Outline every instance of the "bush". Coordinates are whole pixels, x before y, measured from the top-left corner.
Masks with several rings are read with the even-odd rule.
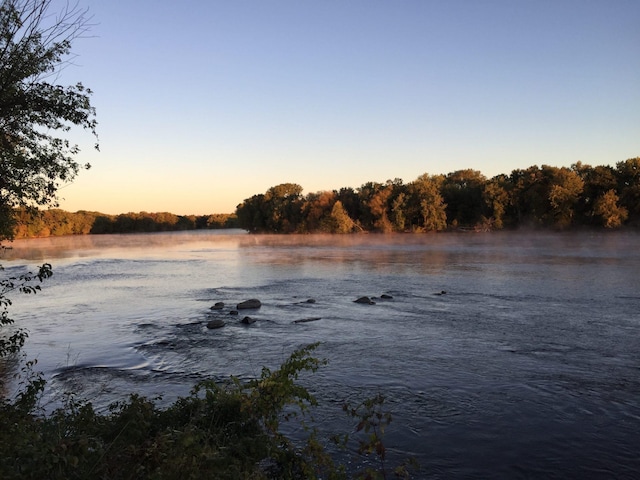
[[[316,370],[326,362],[310,356],[318,344],[312,344],[295,351],[275,372],[264,367],[260,378],[244,383],[234,379],[222,385],[208,380],[197,384],[188,396],[179,399],[167,409],[159,409],[151,400],[132,394],[128,400],[112,404],[105,414],[97,413],[90,403],[79,402],[72,395],[67,398],[63,407],[48,415],[36,415],[37,399],[45,384],[38,378],[13,402],[3,400],[0,410],[0,479],[84,479],[88,478],[121,479],[193,479],[204,478],[227,479],[345,479],[347,475],[344,466],[337,466],[318,440],[316,430],[305,425],[304,417],[317,400],[296,381],[301,373]],[[380,469],[366,469],[359,478],[387,478],[382,437],[391,417],[381,410],[384,398],[377,396],[354,408],[344,407],[348,414],[357,419],[356,434],[361,430],[367,433],[358,450],[364,455],[374,453],[378,456]],[[309,437],[296,443],[280,432],[280,423],[295,418],[303,424]],[[403,467],[394,470],[394,477],[408,478],[407,470]],[[349,435],[343,435],[339,443],[346,445]]]

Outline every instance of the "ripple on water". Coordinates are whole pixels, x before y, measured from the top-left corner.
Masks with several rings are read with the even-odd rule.
[[[300,378],[321,400],[317,417],[324,433],[352,431],[353,423],[342,415],[342,403],[384,394],[394,419],[388,431],[388,448],[395,456],[415,455],[424,467],[418,478],[637,478],[640,467],[636,446],[640,443],[640,376],[638,296],[640,260],[637,237],[625,237],[622,249],[613,236],[555,241],[551,236],[537,242],[530,235],[446,236],[343,236],[336,240],[243,236],[243,241],[220,246],[208,236],[206,247],[180,243],[180,249],[163,249],[142,236],[139,259],[128,249],[77,259],[65,256],[64,267],[52,278],[50,294],[37,295],[23,312],[17,309],[17,322],[27,322],[32,332],[27,347],[36,350],[40,365],[52,376],[51,391],[81,391],[100,404],[123,399],[131,391],[168,397],[186,394],[196,381],[205,378],[256,377],[264,365],[275,369],[296,348],[319,340],[317,354],[330,362],[314,375]],[[227,311],[247,298],[260,298],[263,308],[247,313],[257,321],[246,327]],[[81,368],[59,370],[67,345],[80,354]],[[369,306],[352,303],[359,296],[377,297],[389,292],[394,300]],[[227,324],[222,330],[207,330],[208,318],[224,318]],[[220,315],[208,308],[219,300],[227,305]],[[293,321],[312,317],[322,320],[294,325]],[[302,303],[312,297],[315,304]]]

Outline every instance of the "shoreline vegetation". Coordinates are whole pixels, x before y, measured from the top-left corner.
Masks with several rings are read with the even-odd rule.
[[[58,205],[58,188],[73,181],[80,171],[91,167],[75,161],[80,148],[65,137],[72,127],[87,131],[98,144],[96,112],[91,100],[92,91],[80,82],[61,86],[59,72],[73,63],[72,43],[90,32],[93,23],[89,11],[72,2],[55,12],[52,0],[2,0],[0,8],[0,240],[56,235],[142,232],[239,227],[251,232],[300,233],[320,231],[343,233],[359,231],[437,231],[451,228],[498,229],[531,223],[560,229],[582,224],[613,228],[640,223],[640,157],[609,167],[590,167],[578,163],[570,168],[534,167],[487,179],[478,172],[468,169],[445,175],[423,175],[407,185],[398,179],[381,184],[369,182],[356,190],[349,188],[303,196],[301,186],[283,183],[238,205],[235,215],[187,216],[142,213],[113,216],[81,211],[73,214],[57,209],[37,210]],[[302,375],[314,372],[327,362],[312,356],[317,343],[299,348],[274,372],[263,366],[260,376],[243,383],[236,378],[225,384],[208,381],[197,384],[190,395],[161,410],[152,401],[134,394],[111,406],[108,412],[97,412],[91,404],[66,392],[64,406],[50,414],[42,408],[46,381],[33,360],[24,362],[20,352],[28,337],[28,324],[16,324],[8,313],[14,294],[35,294],[52,274],[52,265],[43,264],[36,273],[15,274],[13,269],[0,277],[0,374],[22,367],[16,374],[17,392],[7,396],[5,378],[0,376],[0,475],[1,479],[167,478],[269,479],[410,478],[407,465],[391,466],[382,439],[391,418],[378,395],[353,406],[345,403],[342,411],[356,424],[349,432],[335,437],[333,444],[341,448],[356,442],[356,453],[368,466],[354,475],[336,462],[307,415],[318,402],[298,380]],[[282,422],[297,419],[308,436],[298,443],[283,434]]]
[[[21,208],[15,210],[14,239],[65,235],[162,232],[191,230],[241,228],[251,233],[383,233],[402,232],[419,233],[443,231],[489,231],[524,227],[556,230],[636,228],[640,227],[640,156],[616,163],[615,167],[585,165],[579,162],[570,167],[534,166],[487,178],[478,171],[469,169],[456,171],[445,175],[423,175],[406,184],[400,179],[388,180],[384,183],[368,182],[357,188],[345,187],[338,190],[314,192],[302,195],[303,187],[294,183],[282,183],[242,201],[234,213],[205,215],[177,215],[165,212],[155,213],[142,212],[111,215],[88,211],[68,212],[59,209],[39,210]]]
[[[408,478],[420,468],[412,458],[399,462],[388,459],[383,441],[386,428],[393,418],[384,405],[385,398],[379,394],[355,404],[346,401],[342,406],[350,431],[337,433],[329,440],[323,439],[313,421],[313,408],[318,405],[316,398],[298,380],[314,373],[328,361],[311,356],[319,343],[298,347],[276,371],[264,367],[259,377],[245,382],[233,377],[227,382],[203,381],[195,385],[189,394],[166,408],[159,408],[154,401],[134,393],[126,399],[111,404],[107,411],[97,411],[91,403],[79,399],[71,392],[65,394],[63,406],[48,414],[40,405],[45,381],[41,375],[33,372],[34,362],[30,362],[23,370],[28,386],[13,400],[0,398],[0,477],[4,479],[136,478],[173,479],[193,478],[246,479],[371,479]],[[283,423],[295,422],[303,433],[293,438],[283,432]],[[337,451],[355,459],[347,465],[336,460]]]
[[[302,195],[302,187],[294,183],[284,183],[270,188],[264,193],[245,199],[236,209],[238,227],[253,233],[312,233],[393,232],[484,231],[524,228],[562,229],[640,227],[640,156],[609,166],[591,166],[578,162],[570,167],[534,166],[487,178],[481,172],[471,169],[459,170],[443,175],[424,174],[406,184],[399,178],[381,183],[369,182],[356,189],[345,188]]]
[[[59,209],[37,210],[21,208],[15,210],[15,226],[13,231],[15,239],[34,238],[40,238],[54,236],[100,234],[137,233],[145,233],[196,230],[237,228],[237,217],[233,214],[189,215],[181,216],[166,212],[151,213],[147,212],[129,213],[110,215],[98,212],[86,211],[69,212]]]

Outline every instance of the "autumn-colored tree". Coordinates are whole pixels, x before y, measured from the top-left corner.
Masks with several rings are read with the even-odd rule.
[[[375,226],[374,226],[376,218],[371,210],[371,200],[378,191],[384,187],[383,183],[375,182],[367,182],[359,187],[357,190],[359,205],[358,209],[359,213],[358,219],[364,229],[368,231],[374,230]]]
[[[617,190],[618,184],[614,169],[609,166],[599,166],[593,167],[578,162],[570,167],[584,181],[584,186],[581,194],[575,207],[576,217],[582,223],[590,225],[595,224],[600,224],[601,222],[594,210],[596,201],[610,190]]]
[[[483,222],[496,229],[502,229],[505,225],[505,218],[510,202],[510,192],[512,185],[509,179],[506,175],[498,175],[485,183],[483,189],[482,196],[486,214],[483,217]]]
[[[331,233],[337,233],[341,234],[353,232],[356,227],[355,222],[351,219],[339,200],[334,203],[330,216],[331,222]]]
[[[545,167],[551,170],[551,175],[549,193],[549,200],[551,208],[550,214],[552,225],[558,228],[566,228],[572,225],[574,218],[575,208],[578,203],[579,197],[583,190],[584,182],[576,172],[566,167],[559,168],[551,167]]]
[[[431,176],[425,173],[412,182],[408,186],[409,198],[407,204],[408,216],[415,231],[438,231],[446,229],[447,225],[446,209],[446,205],[440,192],[444,177],[440,175]]]
[[[603,226],[606,228],[617,228],[621,226],[628,217],[627,209],[619,205],[618,196],[613,189],[606,192],[596,200],[594,207],[594,214],[600,218]]]
[[[332,209],[336,201],[336,194],[332,191],[322,191],[324,192],[309,193],[305,198],[302,208],[303,226],[303,230],[308,232],[325,231],[331,231],[332,228],[330,220]]]
[[[390,208],[389,201],[393,192],[392,186],[388,184],[379,188],[371,194],[368,204],[373,220],[373,225],[374,229],[380,232],[387,233],[391,232],[393,228],[387,212]]]
[[[405,186],[400,178],[385,183],[367,182],[356,190],[346,187],[336,191],[310,194],[302,201],[300,195],[301,187],[294,188],[290,209],[274,208],[274,198],[281,204],[291,184],[284,184],[269,190],[267,194],[254,196],[239,205],[237,213],[239,225],[250,231],[286,232],[291,231],[335,231],[335,214],[343,211],[354,224],[354,230],[371,231],[439,231],[451,227],[466,225],[489,230],[522,225],[563,229],[579,224],[603,225],[611,227],[640,222],[640,157],[617,163],[616,170],[608,166],[591,167],[578,162],[570,168],[544,165],[515,170],[509,175],[502,174],[488,180],[476,170],[461,170],[445,175],[422,175]],[[273,228],[275,218],[287,226]]]
[[[540,168],[535,165],[526,170],[513,170],[511,177],[514,187],[514,202],[520,223],[527,222],[543,226],[552,226],[558,228],[566,228],[573,223],[575,207],[583,188],[584,183],[578,174],[574,171],[565,167],[560,168],[544,165]]]

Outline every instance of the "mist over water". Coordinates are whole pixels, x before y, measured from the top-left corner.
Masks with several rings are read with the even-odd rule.
[[[255,377],[264,365],[275,369],[295,348],[320,340],[317,355],[329,359],[329,365],[302,380],[319,398],[321,405],[315,416],[321,430],[331,433],[350,431],[352,426],[341,410],[341,403],[384,394],[394,419],[385,442],[394,461],[413,454],[423,467],[416,478],[637,478],[640,474],[640,283],[640,236],[627,233],[528,233],[308,236],[253,236],[236,231],[73,237],[15,241],[2,260],[6,275],[17,273],[46,261],[54,265],[54,275],[37,296],[15,297],[11,315],[31,332],[25,351],[47,375],[50,398],[70,390],[102,407],[135,391],[170,402],[204,378]],[[262,309],[232,316],[228,311],[247,298],[261,299]],[[356,297],[392,295],[369,306],[353,303]],[[222,317],[228,324],[220,330],[207,330],[207,321]],[[239,324],[245,314],[258,319],[252,326]],[[227,305],[221,313],[209,310],[219,300]],[[321,320],[294,324],[309,317]]]

